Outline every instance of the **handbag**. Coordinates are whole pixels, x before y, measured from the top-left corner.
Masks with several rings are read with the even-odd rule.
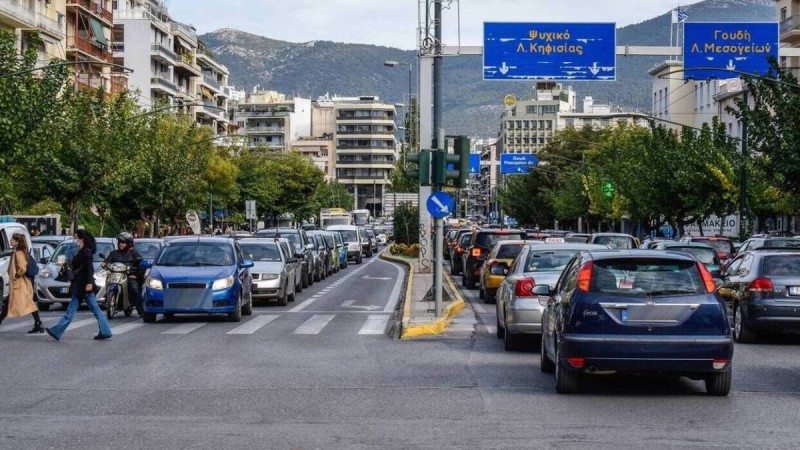
[[[58,274],[55,278],[56,281],[63,282],[67,282],[71,283],[74,279],[75,275],[74,272],[69,263],[64,263],[61,268]]]

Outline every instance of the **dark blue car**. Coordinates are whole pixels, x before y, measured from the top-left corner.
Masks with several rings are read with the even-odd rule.
[[[242,315],[252,315],[252,280],[249,270],[253,266],[253,262],[245,259],[238,242],[230,238],[204,237],[188,237],[171,240],[165,244],[152,264],[143,261],[144,267],[151,267],[145,282],[144,297],[144,313],[143,320],[150,323],[155,321],[158,314],[163,314],[169,317],[175,314],[226,314],[231,321],[239,322]]]
[[[573,393],[579,390],[582,377],[594,374],[637,373],[660,373],[675,374],[705,381],[706,391],[712,395],[728,395],[731,385],[733,344],[724,302],[716,292],[715,282],[703,264],[684,253],[664,251],[627,250],[623,251],[592,251],[579,253],[567,265],[554,289],[545,284],[534,287],[534,293],[548,297],[542,327],[541,371],[555,372],[557,393]]]

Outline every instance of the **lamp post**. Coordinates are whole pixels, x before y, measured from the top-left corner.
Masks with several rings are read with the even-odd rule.
[[[387,67],[408,66],[408,90],[409,104],[411,101],[413,88],[412,87],[412,76],[413,64],[411,63],[402,62],[391,60],[385,60],[383,65]]]

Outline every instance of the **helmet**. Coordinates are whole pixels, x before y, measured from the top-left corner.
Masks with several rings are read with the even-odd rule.
[[[117,237],[118,242],[123,242],[130,246],[133,245],[134,239],[132,235],[130,233],[126,232],[121,232]]]

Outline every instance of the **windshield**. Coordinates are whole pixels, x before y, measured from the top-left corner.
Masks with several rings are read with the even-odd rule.
[[[704,264],[719,264],[715,250],[711,248],[691,247],[667,247],[667,250],[671,250],[686,253],[692,256]]]
[[[559,272],[563,270],[567,264],[578,251],[576,250],[552,250],[544,251],[536,250],[529,253],[525,268],[525,272]]]
[[[245,258],[255,262],[257,261],[270,262],[278,262],[282,261],[280,251],[276,244],[240,244],[243,253]]]
[[[134,245],[135,249],[139,252],[144,259],[153,259],[156,255],[160,249],[160,244],[155,242],[135,242]]]
[[[498,242],[508,240],[519,240],[524,239],[521,233],[505,234],[486,233],[482,233],[478,235],[476,245],[480,247],[487,248],[492,248]]]
[[[772,248],[800,248],[800,239],[769,239],[764,241],[759,245],[755,247],[757,248],[767,247]]]
[[[692,239],[692,243],[693,242],[701,243],[713,247],[721,258],[726,258],[734,253],[733,246],[731,242],[726,240],[708,239]]]
[[[630,238],[623,236],[595,236],[593,244],[605,245],[613,249],[629,249],[634,248],[633,243]]]
[[[156,264],[162,266],[229,266],[233,264],[234,260],[233,252],[231,246],[225,243],[211,242],[182,242],[180,243],[175,243],[164,248],[158,259]]]
[[[800,255],[796,255],[788,255],[768,256],[764,258],[763,267],[763,274],[766,276],[796,276],[800,275]]]
[[[358,242],[358,239],[356,231],[352,230],[341,230],[337,231],[342,235],[343,240],[347,242]]]
[[[331,235],[322,235],[322,237],[329,248],[330,247],[335,247],[334,237]]]
[[[303,247],[300,240],[300,235],[297,233],[281,233],[274,231],[268,231],[264,232],[259,232],[257,237],[277,238],[285,238],[290,241],[297,251],[303,251]]]
[[[634,258],[594,261],[590,291],[616,295],[639,296],[706,294],[706,289],[696,263],[692,261],[683,261],[667,259]]]
[[[517,257],[521,251],[525,244],[507,244],[499,247],[495,258],[500,259],[513,259]]]
[[[78,251],[77,243],[73,241],[62,243],[56,250],[55,254],[51,259],[51,261],[57,261],[61,255],[66,261],[70,261]],[[93,262],[102,262],[106,256],[108,256],[114,249],[114,244],[107,242],[96,242],[97,250],[93,256]]]

